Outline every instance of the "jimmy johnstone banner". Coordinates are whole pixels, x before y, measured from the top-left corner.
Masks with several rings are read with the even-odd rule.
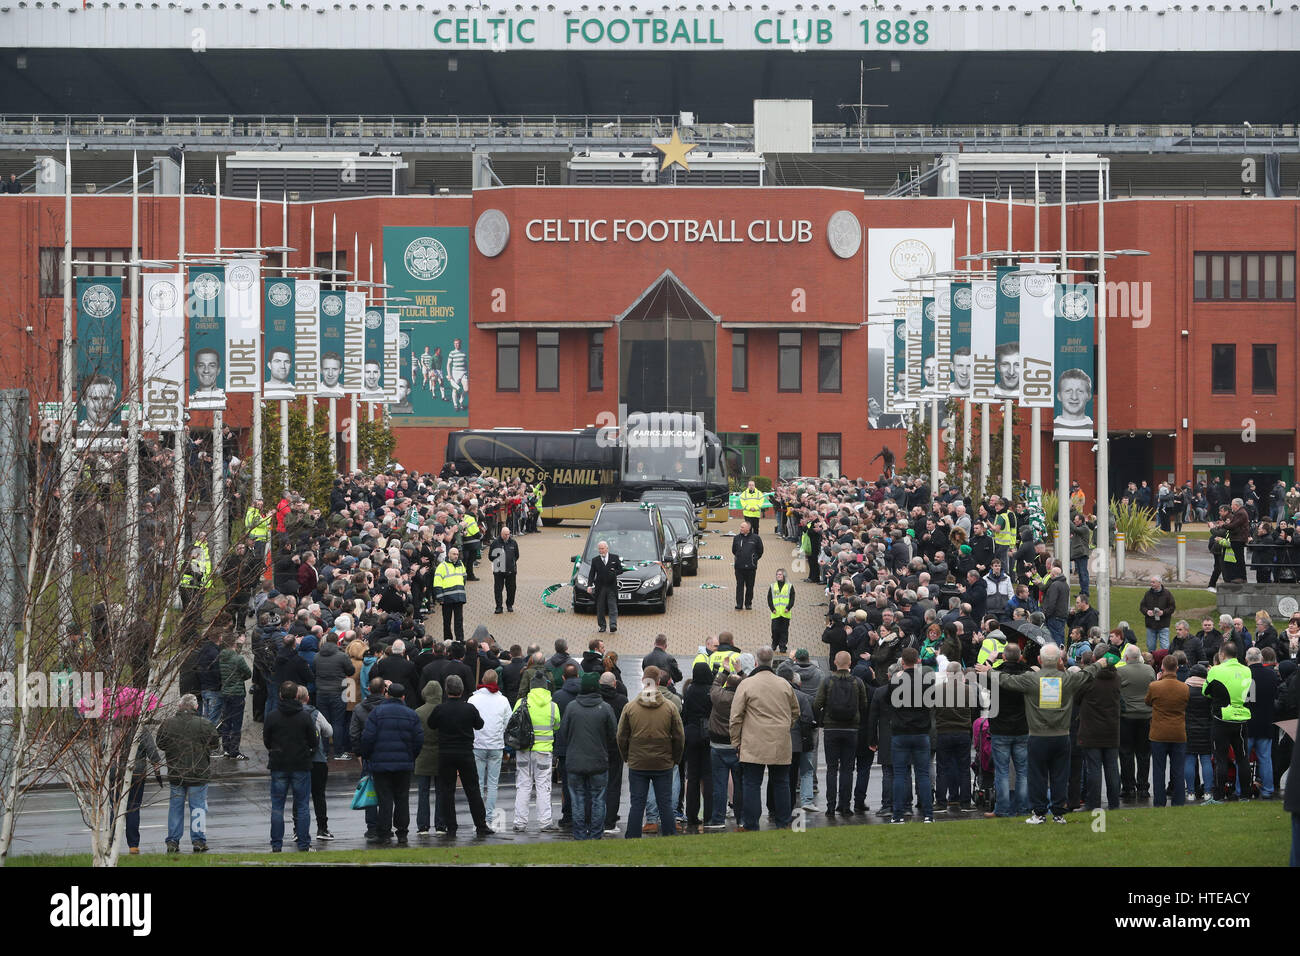
[[[394,296],[410,297],[401,322],[400,379],[407,383],[408,396],[389,409],[396,416],[411,416],[397,423],[401,425],[457,426],[468,423],[468,266],[469,230],[463,227],[385,227],[383,243],[385,272]]]
[[[225,266],[193,266],[189,271],[186,312],[188,324],[188,366],[190,373],[190,408],[201,410],[226,410],[225,388],[226,384],[225,371],[226,341],[224,302]]]
[[[321,291],[319,298],[319,379],[316,390],[317,397],[341,399],[344,394],[344,388],[345,314],[346,302],[344,293],[336,291]]]
[[[145,274],[141,275],[142,317],[143,426],[147,429],[162,431],[177,430],[183,426],[185,399],[185,324],[183,295],[184,275],[178,274]]]
[[[893,320],[893,327],[891,359],[891,383],[889,391],[890,402],[886,410],[892,413],[898,414],[903,412],[906,398],[906,342],[907,334],[905,317],[899,316]]]
[[[80,436],[84,437],[120,430],[123,368],[122,343],[122,281],[120,277],[77,277],[76,282],[78,423]]]
[[[347,394],[363,392],[363,370],[365,363],[365,335],[366,307],[365,294],[361,292],[346,292],[345,297],[345,315],[343,387]]]
[[[265,281],[263,310],[265,315],[264,352],[266,358],[263,385],[263,397],[267,399],[291,400],[295,399],[295,278],[269,278]]]
[[[997,384],[996,342],[996,300],[995,281],[978,280],[971,283],[972,294],[971,305],[972,401],[981,404],[996,403],[995,389]]]
[[[973,295],[970,282],[950,283],[951,321],[950,345],[951,349],[951,379],[950,394],[956,397],[969,397],[971,392],[973,366],[971,349],[972,305]]]
[[[996,274],[996,349],[997,383],[994,394],[997,399],[1018,401],[1020,397],[1020,289],[1019,266],[997,267]]]
[[[257,393],[260,389],[261,362],[260,358],[262,287],[260,280],[260,264],[257,260],[238,259],[228,262],[225,268],[225,290],[224,304],[226,324],[226,346],[225,389],[227,393]]]
[[[1050,271],[1052,267],[1044,264],[1022,263],[1020,267],[1020,290],[1019,303],[1020,325],[1021,389],[1020,404],[1026,407],[1050,408],[1052,404],[1054,347],[1054,321],[1053,308],[1055,281]]]
[[[295,392],[299,395],[312,396],[317,394],[320,371],[319,315],[318,310],[321,292],[319,280],[297,280],[294,286],[294,306],[295,326],[293,367]]]
[[[384,387],[384,368],[385,325],[383,313],[377,306],[369,306],[364,313],[364,361],[362,375],[361,400],[368,402],[384,402],[386,399]]]
[[[1094,392],[1094,353],[1095,287],[1087,283],[1076,285],[1056,285],[1054,290],[1055,336],[1055,389],[1053,438],[1057,441],[1093,441],[1095,436],[1093,400]]]

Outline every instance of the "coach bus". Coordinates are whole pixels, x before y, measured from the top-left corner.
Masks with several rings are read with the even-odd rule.
[[[653,488],[677,488],[687,491],[709,521],[723,521],[727,518],[728,458],[718,436],[707,431],[698,455],[666,446],[667,437],[656,446],[621,447],[594,426],[570,431],[539,431],[510,428],[453,431],[449,434],[445,461],[455,465],[458,475],[540,483],[544,487],[543,522],[552,526],[564,520],[591,520],[605,501],[637,500],[644,491]]]

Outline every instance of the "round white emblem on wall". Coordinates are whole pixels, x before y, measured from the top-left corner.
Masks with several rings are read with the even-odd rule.
[[[480,215],[475,226],[475,244],[479,252],[486,257],[495,257],[503,251],[508,242],[510,231],[509,220],[501,210],[489,209]]]
[[[830,246],[835,255],[845,259],[853,257],[860,250],[862,235],[861,224],[854,214],[846,210],[841,210],[832,214],[827,224],[827,238]]]

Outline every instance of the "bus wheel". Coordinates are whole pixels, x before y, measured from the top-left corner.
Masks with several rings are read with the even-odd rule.
[[[561,525],[564,519],[556,518],[543,518],[542,521],[543,526],[548,527],[555,527]]]

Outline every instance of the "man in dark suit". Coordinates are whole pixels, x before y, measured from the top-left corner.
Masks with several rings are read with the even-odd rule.
[[[763,542],[757,533],[752,532],[749,522],[742,522],[739,533],[733,541],[734,568],[736,583],[736,609],[752,609],[754,587],[757,565],[763,554]]]
[[[591,559],[588,592],[594,594],[595,600],[598,630],[602,634],[606,629],[607,615],[611,634],[617,631],[618,608],[617,601],[617,577],[624,569],[618,556],[611,553],[607,542],[601,541],[597,544],[598,554]]]

